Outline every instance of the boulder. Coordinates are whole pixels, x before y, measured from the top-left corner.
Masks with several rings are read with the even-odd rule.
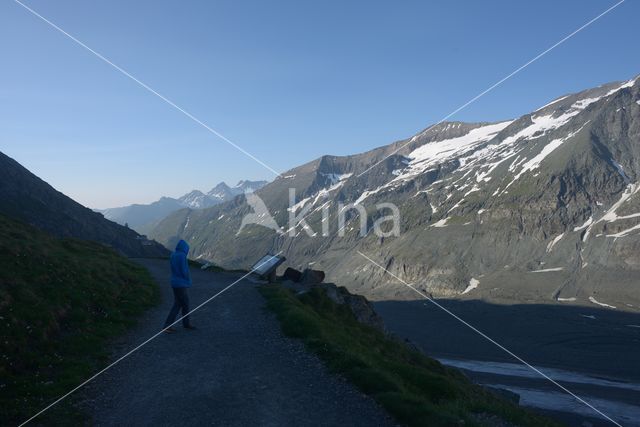
[[[284,280],[288,280],[297,283],[301,281],[302,279],[303,273],[297,270],[290,267],[288,267],[285,271],[282,278]]]
[[[324,271],[308,269],[305,269],[302,274],[301,283],[308,285],[313,285],[322,283],[325,277]]]
[[[372,305],[364,296],[351,294],[346,288],[337,286],[331,283],[328,283],[320,285],[325,291],[328,298],[341,305],[347,305],[359,323],[375,328],[386,333],[386,329],[382,317],[376,313]]]

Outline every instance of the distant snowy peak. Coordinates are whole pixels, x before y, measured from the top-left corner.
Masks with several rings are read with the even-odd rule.
[[[253,192],[259,190],[267,184],[267,181],[262,181],[264,180],[259,181],[241,180],[232,190],[238,191],[238,194],[249,192]]]
[[[205,209],[215,206],[232,199],[237,195],[249,191],[254,191],[265,185],[267,181],[240,181],[237,186],[232,188],[222,182],[206,194],[198,190],[194,190],[178,198],[162,197],[153,203],[145,204],[137,204],[107,209],[100,211],[105,218],[123,225],[127,225],[145,235],[151,226],[169,215],[185,208],[194,209]]]
[[[258,181],[240,180],[236,186],[232,187],[228,186],[224,181],[220,183],[207,193],[208,196],[223,202],[232,199],[237,196],[244,193],[257,191],[263,187],[269,182],[265,181]]]
[[[207,195],[198,190],[194,190],[177,199],[186,207],[194,209],[200,209],[212,206],[216,203]]]
[[[207,193],[207,196],[223,201],[227,200],[233,196],[231,188],[224,182],[221,182],[212,189]]]
[[[263,187],[268,181],[257,181],[241,180],[235,187],[229,187],[225,182],[221,182],[206,194],[198,190],[194,190],[176,199],[182,206],[194,209],[202,209],[214,206],[221,203],[232,199],[237,195],[255,191]]]

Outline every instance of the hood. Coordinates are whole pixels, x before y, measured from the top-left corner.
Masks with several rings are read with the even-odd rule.
[[[185,255],[188,254],[189,250],[189,246],[187,242],[184,240],[180,240],[177,244],[175,250],[177,252],[181,252],[185,254]]]

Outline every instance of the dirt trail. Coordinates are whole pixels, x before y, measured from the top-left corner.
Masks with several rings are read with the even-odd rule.
[[[176,334],[160,336],[89,384],[83,392],[83,406],[91,417],[93,425],[166,425],[277,426],[292,425],[300,426],[339,425],[386,426],[395,424],[378,405],[342,379],[330,374],[316,357],[306,352],[301,343],[283,336],[276,320],[264,308],[264,301],[252,283],[244,280],[193,314],[192,323],[200,329],[193,331],[184,330],[180,325]],[[139,260],[150,271],[162,288],[163,303],[145,314],[137,327],[114,344],[114,359],[137,345],[159,330],[172,303],[171,291],[168,282],[168,262],[159,260]],[[194,284],[190,291],[192,308],[236,280],[241,275],[205,272],[192,269]]]

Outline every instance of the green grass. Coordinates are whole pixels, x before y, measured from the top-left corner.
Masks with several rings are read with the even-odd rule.
[[[139,314],[159,301],[159,291],[147,271],[111,250],[99,244],[69,239],[57,239],[31,227],[0,216],[0,360],[0,425],[16,424],[26,419],[91,376],[96,370],[106,365],[108,360],[106,345],[109,339],[123,332],[132,325]],[[41,424],[76,425],[83,421],[82,414],[74,408],[72,397],[55,406],[38,420]]]
[[[499,398],[471,382],[458,371],[447,367],[373,328],[360,324],[346,306],[337,304],[327,297],[323,289],[316,288],[298,297],[278,284],[261,287],[261,292],[266,299],[268,308],[276,314],[286,335],[303,340],[306,346],[323,360],[330,370],[347,378],[363,392],[371,396],[401,423],[410,426],[421,426],[480,425],[473,414],[493,414],[516,425],[529,426],[551,426],[555,423]]]

